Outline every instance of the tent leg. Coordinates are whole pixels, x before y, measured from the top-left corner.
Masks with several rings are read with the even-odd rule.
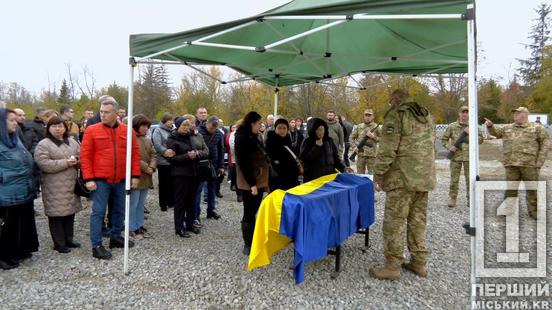
[[[479,143],[470,143],[469,154],[469,175],[470,185],[469,189],[470,195],[469,201],[470,205],[470,228],[469,232],[471,241],[471,302],[472,308],[476,299],[475,285],[477,280],[476,277],[476,238],[475,233],[481,233],[475,230],[477,209],[482,206],[477,205],[476,188],[476,184],[479,179]],[[469,137],[470,141],[478,141],[478,107],[477,96],[476,73],[476,34],[475,13],[473,18],[467,21],[468,39],[468,86],[469,108],[469,129],[470,127]],[[474,4],[470,4],[467,8],[475,10]]]
[[[278,84],[278,78],[276,78],[275,88],[274,99],[274,116],[276,120],[278,113],[278,91],[279,93]]]
[[[131,173],[132,139],[133,136],[132,131],[133,129],[131,125],[132,124],[133,110],[133,90],[134,72],[134,68],[136,65],[133,58],[131,58],[130,67],[130,78],[128,92],[128,118],[127,134],[126,157],[126,166],[125,199],[125,203],[124,240],[124,274],[127,275],[129,274],[128,265],[128,258],[129,226],[129,210],[130,204],[131,182]]]

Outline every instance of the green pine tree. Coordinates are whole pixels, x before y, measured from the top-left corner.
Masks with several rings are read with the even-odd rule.
[[[533,20],[537,23],[532,27],[528,38],[532,41],[531,43],[526,45],[526,48],[531,50],[531,56],[527,59],[518,59],[521,66],[519,69],[520,74],[524,82],[530,87],[536,84],[542,76],[542,61],[544,58],[544,49],[547,45],[547,42],[551,39],[550,34],[550,25],[551,21],[549,15],[552,11],[550,5],[542,3],[535,11],[539,16]]]

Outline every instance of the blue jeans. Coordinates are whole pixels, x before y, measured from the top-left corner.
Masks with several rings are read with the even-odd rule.
[[[147,195],[148,193],[148,189],[144,189],[140,190],[132,190],[130,196],[129,224],[129,231],[135,231],[140,228],[144,226],[144,211]]]
[[[200,207],[201,203],[201,194],[203,190],[203,187],[206,183],[207,189],[207,213],[209,214],[215,210],[216,179],[212,180],[206,181],[201,181],[196,194],[194,206],[195,212],[195,219],[198,220],[200,219],[201,209]]]
[[[93,203],[90,221],[90,235],[92,246],[94,247],[102,245],[102,228],[106,211],[108,199],[111,192],[113,195],[113,209],[111,217],[112,228],[111,229],[111,238],[114,239],[119,237],[123,229],[124,215],[125,189],[125,182],[114,184],[101,180],[97,180],[96,183],[97,189],[91,193]]]

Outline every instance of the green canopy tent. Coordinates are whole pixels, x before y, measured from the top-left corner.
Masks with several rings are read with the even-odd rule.
[[[401,73],[412,75],[447,73],[468,73],[469,85],[470,126],[477,129],[477,103],[475,83],[475,12],[473,0],[296,0],[253,17],[188,31],[168,34],[139,34],[130,36],[130,77],[128,114],[132,118],[134,67],[142,63],[182,64],[204,73],[197,65],[215,65],[226,66],[241,73],[246,77],[231,81],[218,80],[223,84],[247,80],[256,80],[276,87],[287,86],[313,82],[323,83],[336,78],[367,72]],[[478,144],[470,147],[470,171],[471,197],[470,228],[475,226],[475,181],[478,174]],[[470,136],[471,141],[477,141],[477,131],[471,131]],[[474,259],[472,255],[472,282],[475,282]],[[276,116],[278,96],[276,91],[274,109]],[[475,252],[475,240],[472,234],[472,254]],[[127,175],[130,175],[130,165],[127,159]],[[127,267],[125,250],[125,273]]]

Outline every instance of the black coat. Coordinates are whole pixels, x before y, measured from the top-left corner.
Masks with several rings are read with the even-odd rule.
[[[190,135],[185,135],[178,133],[175,129],[167,139],[167,148],[172,150],[177,154],[173,157],[168,159],[171,165],[171,176],[198,176],[199,169],[198,164],[200,159],[207,159],[209,156],[209,151],[202,137],[194,134]],[[197,150],[200,155],[193,159],[189,158],[187,152],[193,150]]]
[[[270,175],[269,186],[271,191],[278,189],[286,190],[299,185],[298,178],[298,171],[297,162],[290,153],[284,146],[286,146],[292,150],[291,145],[292,145],[290,136],[282,137],[276,134],[274,130],[267,133],[266,150],[267,154],[270,159],[274,174]]]
[[[39,137],[34,129],[29,127],[24,124],[19,124],[18,133],[20,139],[23,144],[28,151],[32,154],[34,154],[34,151],[39,141]]]
[[[40,118],[36,117],[34,117],[36,118],[30,121],[26,121],[24,126],[33,130],[35,135],[39,142],[44,138],[45,134],[45,126],[43,122]]]
[[[317,118],[312,120],[312,125],[309,129],[308,137],[303,143],[301,147],[300,156],[304,166],[304,182],[307,182],[322,176],[335,173],[336,169],[341,172],[346,168],[339,157],[337,148],[330,137],[328,135],[328,129],[327,124],[322,120]],[[322,146],[316,145],[316,129],[321,126],[323,126],[325,130]]]

